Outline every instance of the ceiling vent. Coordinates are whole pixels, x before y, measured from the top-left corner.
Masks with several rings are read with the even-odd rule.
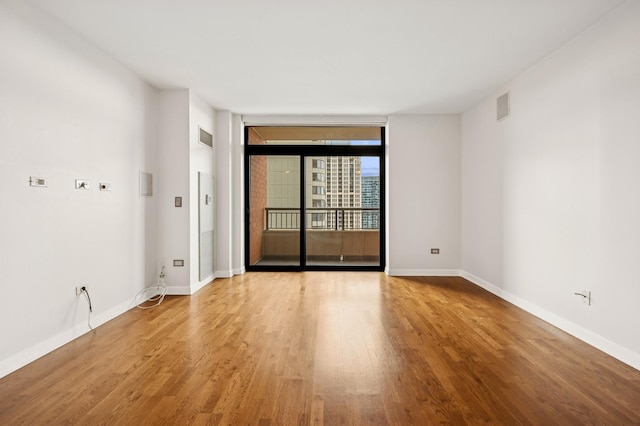
[[[213,138],[212,134],[206,131],[199,127],[199,142],[210,147],[213,147]]]
[[[509,91],[497,98],[496,106],[497,112],[497,121],[500,121],[510,116],[510,102]]]

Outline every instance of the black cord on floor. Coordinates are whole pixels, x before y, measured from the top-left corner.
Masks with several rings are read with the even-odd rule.
[[[95,333],[94,329],[91,325],[92,302],[91,301],[89,293],[86,287],[82,287],[81,289],[87,299],[89,306],[88,323],[89,329]]]

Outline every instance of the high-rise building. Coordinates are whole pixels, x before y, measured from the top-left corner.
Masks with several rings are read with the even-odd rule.
[[[310,209],[307,218],[307,228],[327,229],[327,210],[319,210],[327,207],[326,178],[326,157],[308,157],[305,164],[307,172],[306,181],[306,208]]]
[[[380,180],[379,176],[362,176],[361,184],[362,186],[362,190],[361,205],[363,209],[372,208],[377,210],[363,210],[362,223],[362,229],[379,229],[380,225],[379,221],[380,193]]]
[[[338,229],[361,229],[362,225],[362,216],[359,209],[361,206],[361,159],[357,156],[334,156],[330,157],[326,157],[327,173],[326,185],[327,199],[327,207],[332,208],[332,212],[327,219],[329,228]]]
[[[326,229],[363,229],[363,215],[360,209],[362,205],[361,158],[357,156],[319,156],[317,157],[307,157],[305,161],[305,206],[307,210],[306,223],[307,228]],[[293,209],[299,206],[299,161],[297,157],[280,156],[267,158],[267,206],[278,211],[268,217],[268,228],[295,228],[299,226],[298,212],[285,209]]]

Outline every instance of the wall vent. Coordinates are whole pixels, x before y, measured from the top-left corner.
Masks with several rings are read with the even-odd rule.
[[[509,91],[497,98],[496,106],[497,114],[497,121],[500,121],[510,116],[510,102]]]
[[[210,147],[213,147],[213,138],[212,134],[199,127],[199,142]]]

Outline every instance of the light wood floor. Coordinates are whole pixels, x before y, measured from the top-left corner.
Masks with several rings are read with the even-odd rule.
[[[218,279],[191,297],[168,297],[160,307],[150,310],[133,310],[20,370],[0,380],[0,424],[106,424],[129,425],[242,424],[281,425],[314,424],[505,424],[571,425],[578,424],[640,424],[640,373],[460,278],[397,278],[378,273],[309,272],[305,273],[249,273],[229,279]]]

